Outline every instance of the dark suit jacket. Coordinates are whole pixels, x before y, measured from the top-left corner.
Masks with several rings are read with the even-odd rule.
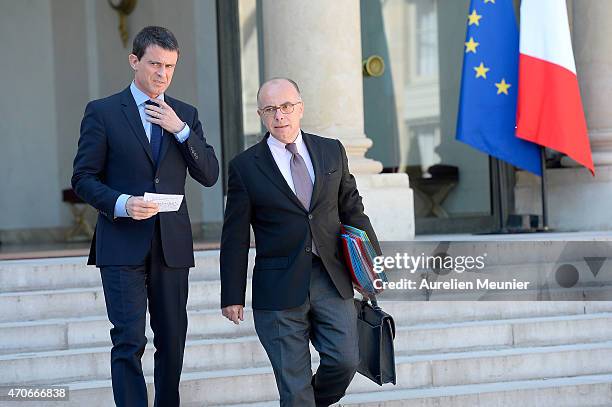
[[[74,162],[72,185],[78,196],[98,210],[99,214],[88,263],[99,266],[120,265],[141,265],[149,251],[157,217],[159,218],[163,251],[167,267],[193,267],[194,263],[191,227],[185,199],[177,212],[161,213],[149,219],[137,221],[130,218],[114,218],[114,206],[121,193],[139,196],[147,192],[175,194],[185,194],[186,171],[202,185],[212,186],[218,178],[219,166],[213,148],[206,143],[196,109],[192,106],[165,95],[165,101],[190,128],[190,135],[184,143],[179,143],[173,134],[164,131],[157,169],[152,157],[152,151],[141,121],[136,104],[129,88],[117,94],[88,103],[81,125],[78,149]]]
[[[311,243],[313,238],[323,263],[340,294],[345,299],[353,296],[351,279],[343,261],[339,238],[341,224],[347,224],[365,230],[380,254],[380,248],[369,219],[364,213],[364,208],[353,177],[349,172],[346,153],[340,141],[302,133],[314,167],[315,181],[310,209],[306,210],[289,187],[277,166],[267,144],[267,135],[261,142],[235,157],[229,164],[228,194],[222,236],[220,265],[221,283],[221,307],[244,304],[247,274],[247,261],[249,246],[249,223],[253,227],[256,244],[256,257],[253,275],[252,301],[254,309],[280,310],[295,307],[304,303],[308,292],[312,264]]]

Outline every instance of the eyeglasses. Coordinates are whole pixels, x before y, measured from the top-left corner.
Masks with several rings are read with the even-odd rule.
[[[267,106],[263,108],[259,109],[260,114],[267,117],[271,117],[275,115],[277,110],[280,110],[284,114],[288,114],[293,113],[296,105],[297,105],[303,102],[299,101],[295,103],[285,103],[279,106]]]

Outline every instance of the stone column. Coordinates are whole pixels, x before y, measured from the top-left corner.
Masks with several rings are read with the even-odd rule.
[[[380,238],[384,240],[405,240],[414,237],[414,217],[412,192],[409,188],[407,174],[378,174],[382,169],[381,163],[364,156],[373,143],[364,133],[363,94],[361,58],[360,8],[358,0],[308,0],[262,0],[264,79],[278,76],[291,78],[299,84],[304,102],[305,112],[301,127],[306,131],[340,140],[346,148],[351,172],[355,174],[364,203]]]
[[[266,79],[277,76],[289,76],[300,85],[305,108],[303,127],[314,133],[340,139],[343,143],[351,160],[351,168],[354,173],[379,173],[382,169],[381,163],[365,158],[364,154],[372,145],[372,141],[364,135],[362,75],[360,68],[361,58],[360,15],[359,2],[355,0],[326,1],[322,0],[307,1],[295,0],[263,0],[263,33],[264,75]]]
[[[612,24],[612,2],[606,1],[575,1],[571,3],[573,22],[572,26],[573,48],[580,87],[595,166],[603,166],[612,165],[612,114],[610,114],[610,97],[612,93]]]

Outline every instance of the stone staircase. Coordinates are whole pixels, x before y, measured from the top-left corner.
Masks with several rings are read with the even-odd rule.
[[[396,342],[398,385],[379,387],[357,374],[341,404],[348,406],[463,406],[612,406],[612,302],[569,301],[565,302],[413,302],[388,301],[380,303],[395,319],[398,328]],[[70,388],[70,402],[41,402],[35,405],[80,406],[113,406],[110,376],[110,343],[103,294],[97,269],[85,266],[85,258],[0,261],[0,385],[64,385]],[[196,267],[190,273],[189,326],[181,388],[182,401],[185,406],[234,406],[253,407],[276,406],[278,396],[271,368],[254,332],[252,314],[247,310],[244,323],[238,327],[221,317],[219,309],[218,251],[196,252]],[[149,343],[143,359],[143,367],[151,396],[153,392],[152,333],[148,330]],[[313,368],[319,362],[313,351]]]

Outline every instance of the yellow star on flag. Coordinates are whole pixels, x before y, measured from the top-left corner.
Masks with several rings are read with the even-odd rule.
[[[484,66],[484,63],[480,62],[482,63],[478,66],[473,68],[476,72],[476,78],[477,78],[481,77],[486,79],[486,73],[491,69]]]
[[[502,78],[501,82],[497,83],[495,83],[495,85],[497,88],[498,89],[497,92],[498,95],[502,93],[508,95],[508,90],[512,85],[505,82],[505,78]]]
[[[476,49],[479,45],[479,43],[474,41],[473,37],[470,37],[470,40],[467,42],[465,42],[466,49],[465,52],[467,53],[471,52],[476,53]]]
[[[469,22],[468,25],[470,26],[474,24],[478,26],[479,26],[479,21],[482,17],[482,15],[478,15],[475,9],[474,9],[470,15],[468,15]]]
[[[484,4],[491,3],[495,4],[495,0],[484,0],[484,3],[486,3]]]

